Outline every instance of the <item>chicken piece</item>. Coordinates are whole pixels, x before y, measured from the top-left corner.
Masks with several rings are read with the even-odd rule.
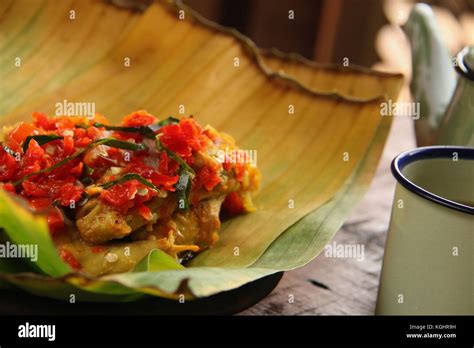
[[[109,240],[122,238],[128,235],[132,232],[132,228],[128,224],[124,216],[109,206],[100,202],[98,199],[92,199],[83,206],[78,212],[76,216],[76,225],[83,240],[93,244],[100,244],[109,241]]]
[[[157,217],[170,216],[176,207],[175,199],[169,196],[167,198],[155,197],[146,204],[153,213],[153,219],[149,221],[137,212],[131,212],[125,215],[118,212],[112,207],[96,198],[92,199],[81,208],[76,215],[76,225],[83,240],[93,244],[101,244],[114,239],[120,239],[131,234],[134,231],[148,224],[156,223]]]
[[[197,245],[202,249],[214,245],[218,239],[218,234],[221,224],[219,216],[220,210],[225,197],[225,194],[218,197],[202,201],[197,205],[187,211],[174,213],[172,219],[176,226],[176,244]]]

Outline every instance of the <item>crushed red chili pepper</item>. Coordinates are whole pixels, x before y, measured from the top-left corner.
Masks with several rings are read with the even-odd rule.
[[[61,249],[60,251],[60,255],[61,259],[70,265],[72,269],[79,270],[83,267],[82,266],[76,258],[68,251],[64,249]]]
[[[169,150],[174,152],[188,161],[194,152],[203,150],[206,145],[206,137],[201,127],[195,122],[193,118],[189,118],[187,119],[180,119],[179,124],[175,124],[163,127],[160,131],[160,141]]]
[[[136,111],[124,117],[120,127],[126,127],[125,131],[107,131],[105,125],[110,123],[102,116],[97,114],[94,118],[61,116],[51,117],[39,112],[33,112],[33,123],[21,122],[12,128],[4,137],[5,141],[0,148],[0,182],[3,189],[27,199],[34,209],[40,210],[48,206],[47,218],[52,235],[65,231],[65,217],[61,212],[61,208],[75,208],[90,192],[94,192],[101,201],[123,214],[135,209],[146,221],[151,219],[152,213],[146,203],[164,192],[172,193],[176,192],[182,171],[181,164],[186,163],[194,168],[191,177],[193,190],[211,191],[222,182],[222,173],[233,174],[240,182],[246,169],[246,165],[226,163],[208,159],[203,163],[202,158],[197,159],[196,154],[204,154],[209,145],[220,141],[214,132],[203,128],[191,117],[164,123],[154,131],[161,144],[159,148],[153,139],[145,139],[142,133],[128,130],[134,127],[146,127],[159,124],[159,119],[145,111]],[[135,179],[117,183],[110,187],[95,191],[90,189],[115,180],[128,173],[137,174],[145,181]],[[114,136],[119,141],[126,142],[126,147],[105,144],[96,146],[94,142]],[[228,195],[230,209],[235,210],[238,205],[236,196]],[[35,136],[52,137],[49,141],[36,142]],[[146,150],[128,150],[140,144],[146,144]],[[25,152],[23,147],[27,138],[29,142]]]
[[[91,247],[91,252],[94,253],[102,253],[105,249],[104,247],[98,246],[93,246],[95,247]]]
[[[258,188],[259,171],[247,164],[248,157],[226,155],[238,151],[234,139],[207,126],[203,129],[193,117],[177,119],[172,117],[162,120],[143,110],[128,114],[119,125],[111,125],[106,118],[98,114],[93,117],[73,116],[50,117],[43,113],[35,112],[31,123],[23,122],[3,130],[0,145],[0,188],[27,201],[32,211],[45,217],[52,237],[61,257],[72,269],[86,271],[92,264],[104,267],[100,262],[87,262],[84,257],[102,253],[119,240],[124,242],[147,241],[144,245],[161,248],[174,257],[187,250],[195,252],[211,246],[217,241],[220,213],[231,216],[253,210],[250,193]],[[113,261],[105,260],[110,263],[101,272],[110,272]]]

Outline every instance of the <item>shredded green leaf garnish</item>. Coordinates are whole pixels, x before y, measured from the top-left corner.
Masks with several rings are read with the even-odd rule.
[[[100,143],[111,147],[135,151],[141,151],[146,150],[149,148],[144,144],[138,144],[120,140],[110,137],[110,138],[103,139],[107,141]]]
[[[179,155],[165,147],[161,142],[158,135],[157,137],[156,135],[156,141],[157,149],[160,150],[164,150],[170,158],[171,158],[177,162],[183,168],[190,173],[193,177],[195,176],[195,172]]]
[[[27,151],[30,142],[33,138],[40,146],[52,141],[62,139],[64,137],[53,134],[49,134],[51,135],[39,135],[27,136],[24,141],[22,148],[24,153]]]
[[[118,131],[123,132],[134,133],[138,133],[149,139],[154,139],[158,130],[167,125],[179,123],[179,119],[173,117],[169,117],[155,124],[147,126],[138,126],[134,127],[120,126],[113,126],[100,123],[97,122],[92,125],[95,127],[101,127],[107,130]]]
[[[50,172],[79,157],[87,151],[93,147],[97,145],[105,145],[113,147],[135,151],[139,151],[147,149],[146,145],[142,144],[137,144],[120,140],[111,137],[97,140],[92,142],[84,148],[80,150],[74,154],[60,161],[52,166],[24,176],[24,177],[13,183],[14,186],[17,186],[23,182],[31,177],[39,174],[46,173]]]
[[[94,182],[92,178],[88,177],[84,177],[79,180],[83,183],[83,184],[87,186],[93,184],[93,182]]]
[[[179,179],[175,186],[177,196],[178,200],[178,209],[183,210],[189,210],[189,197],[192,187],[192,178],[194,178],[196,174],[194,170],[177,154],[167,148],[161,143],[159,135],[156,135],[156,145],[158,150],[165,151],[169,157],[176,161],[180,166],[180,174]]]
[[[130,127],[118,126],[112,126],[99,123],[94,123],[93,126],[96,127],[104,128],[107,130],[117,131],[131,133],[138,133],[142,135],[147,138],[154,139],[155,135],[154,131],[149,127],[145,126]]]
[[[171,116],[169,116],[169,117],[163,120],[158,122],[155,126],[159,126],[160,128],[164,126],[170,125],[171,124],[175,124],[179,123],[179,119],[175,118]]]
[[[134,180],[136,180],[148,187],[158,192],[161,192],[161,190],[145,178],[138,174],[134,173],[128,173],[117,179],[104,184],[98,185],[99,186],[105,188],[103,189],[108,189],[116,185],[121,184],[127,181]]]
[[[94,169],[90,167],[86,164],[84,162],[83,167],[83,175],[85,176],[89,176],[93,174],[94,173]]]
[[[87,164],[83,163],[82,178],[79,180],[85,185],[89,185],[93,183],[94,181],[90,176],[94,173],[94,169],[88,166]]]

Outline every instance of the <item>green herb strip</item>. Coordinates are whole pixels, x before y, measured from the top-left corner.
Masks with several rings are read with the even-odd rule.
[[[23,146],[23,150],[24,154],[27,151],[29,144],[32,139],[36,141],[40,146],[52,141],[62,139],[64,138],[55,134],[51,134],[49,135],[39,135],[27,136],[24,141]]]
[[[146,179],[140,175],[135,173],[128,173],[117,179],[104,184],[98,185],[99,186],[105,188],[103,189],[108,189],[116,185],[121,184],[127,181],[133,180],[137,180],[138,181],[144,185],[158,192],[162,191],[156,186]]]
[[[94,169],[90,167],[86,164],[84,162],[83,167],[83,175],[85,176],[89,176],[93,174],[94,173]]]
[[[194,176],[196,175],[195,171],[182,159],[179,155],[165,147],[161,142],[158,135],[157,137],[156,135],[156,141],[157,149],[160,150],[164,150],[167,154],[168,156],[174,160],[183,168]]]
[[[180,173],[178,181],[175,187],[178,200],[178,209],[183,210],[189,210],[189,196],[191,191],[192,185],[192,180],[196,174],[195,172],[179,155],[165,147],[161,142],[159,136],[156,136],[156,141],[157,149],[160,150],[165,151],[169,157],[176,161],[180,166]]]
[[[99,123],[94,123],[93,126],[96,127],[100,128],[104,128],[107,130],[117,131],[131,133],[138,133],[142,135],[147,138],[154,139],[155,135],[154,131],[149,127],[145,126],[129,127],[116,126],[112,126]]]
[[[124,149],[134,151],[143,151],[148,149],[147,145],[141,144],[137,144],[129,142],[116,139],[117,138],[109,137],[111,138],[101,139],[106,141],[99,144],[101,144],[116,148]]]
[[[87,151],[93,147],[97,145],[106,145],[112,147],[129,150],[136,151],[140,151],[148,149],[144,144],[137,144],[120,140],[111,137],[97,140],[92,142],[84,148],[80,150],[73,155],[62,160],[52,166],[27,175],[12,184],[15,186],[18,186],[23,182],[31,177],[39,174],[46,173],[50,172],[62,166],[70,161],[79,157]]]
[[[87,164],[83,163],[82,176],[80,180],[86,186],[91,184],[95,181],[90,177],[94,172],[94,169],[89,167]]]
[[[158,130],[163,127],[172,124],[176,124],[180,120],[173,117],[169,117],[155,124],[147,126],[139,126],[133,127],[119,126],[115,126],[107,125],[100,123],[93,123],[93,127],[104,128],[107,130],[117,131],[131,133],[136,133],[140,134],[149,139],[154,139]]]

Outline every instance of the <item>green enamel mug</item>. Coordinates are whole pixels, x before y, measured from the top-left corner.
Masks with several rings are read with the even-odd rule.
[[[455,315],[474,314],[474,148],[453,146],[429,146],[402,153],[393,160],[391,170],[397,182],[385,250],[375,313],[383,315]]]

